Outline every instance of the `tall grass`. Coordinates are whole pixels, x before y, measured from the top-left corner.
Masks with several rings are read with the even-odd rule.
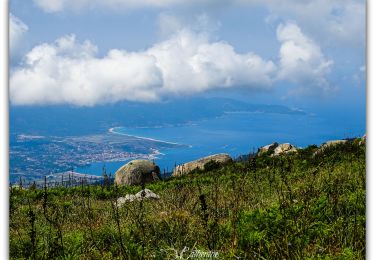
[[[315,153],[318,148],[313,145],[294,154],[272,157],[268,155],[256,157],[250,156],[245,160],[235,162],[222,166],[211,163],[204,169],[182,177],[168,179],[155,183],[131,187],[109,185],[84,185],[69,188],[61,187],[48,188],[47,184],[43,189],[12,187],[10,191],[10,258],[17,259],[171,259],[192,257],[194,251],[218,253],[216,259],[273,259],[328,258],[365,259],[366,187],[365,147],[356,140],[350,142],[325,149],[322,153]],[[143,188],[148,188],[160,195],[161,199],[156,201],[141,200],[120,206],[116,203],[118,197],[137,192]]]

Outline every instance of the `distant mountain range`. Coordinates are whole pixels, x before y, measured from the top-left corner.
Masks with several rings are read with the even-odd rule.
[[[64,105],[46,106],[10,106],[10,133],[13,134],[21,133],[33,135],[63,136],[101,133],[111,127],[120,126],[125,126],[132,127],[174,125],[220,116],[232,112],[253,112],[304,115],[303,111],[294,109],[279,105],[252,104],[227,98],[187,98],[178,100],[156,103],[148,103],[126,102],[89,107],[76,107]]]

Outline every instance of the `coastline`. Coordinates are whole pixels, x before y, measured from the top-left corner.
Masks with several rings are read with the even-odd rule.
[[[174,142],[166,141],[152,138],[139,136],[135,135],[132,135],[120,132],[115,130],[115,129],[120,128],[124,128],[122,127],[112,127],[107,131],[113,134],[123,135],[125,136],[132,137],[140,139],[145,140],[156,142],[158,142],[168,144],[182,146],[186,146],[183,144],[182,144]],[[186,145],[187,146],[191,147],[190,146],[190,145]]]

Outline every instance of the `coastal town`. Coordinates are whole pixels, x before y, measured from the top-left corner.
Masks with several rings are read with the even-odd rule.
[[[137,158],[149,159],[158,154],[157,148],[165,146],[172,146],[173,144],[164,143],[153,140],[144,140],[139,138],[123,135],[118,135],[107,133],[106,134],[75,137],[50,137],[25,135],[21,134],[13,137],[10,153],[10,163],[11,169],[10,182],[18,182],[20,177],[29,181],[42,178],[47,175],[55,174],[68,171],[72,171],[76,168],[85,166],[95,162],[105,162],[124,161]]]

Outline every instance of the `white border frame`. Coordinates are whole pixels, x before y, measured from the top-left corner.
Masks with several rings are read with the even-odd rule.
[[[9,103],[8,94],[8,61],[9,57],[8,34],[8,18],[9,14],[8,1],[1,1],[0,11],[1,9],[0,36],[1,41],[0,48],[0,115],[0,183],[0,216],[1,220],[0,237],[0,259],[9,259],[9,199],[9,114],[8,107]],[[375,259],[375,247],[374,243],[375,229],[375,187],[372,189],[375,184],[374,162],[371,157],[375,145],[375,141],[372,137],[375,128],[374,126],[375,104],[370,102],[375,100],[375,95],[370,86],[373,81],[373,76],[375,72],[373,64],[375,57],[375,53],[373,50],[375,47],[375,31],[374,18],[370,15],[375,13],[375,5],[374,1],[367,1],[367,52],[366,67],[367,77],[366,82],[367,98],[366,102],[367,108],[366,114],[367,122],[366,132],[367,138],[367,158],[366,165],[367,183],[366,190],[367,194],[366,201],[367,208],[366,245],[366,253],[367,259]]]

